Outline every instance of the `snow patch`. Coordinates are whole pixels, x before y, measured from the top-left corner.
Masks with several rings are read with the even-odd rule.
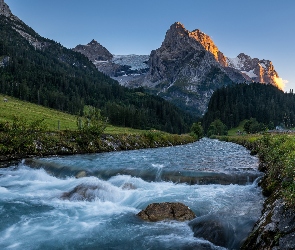
[[[114,55],[112,61],[113,63],[121,65],[126,65],[131,67],[131,70],[137,70],[144,69],[148,68],[148,65],[144,62],[147,62],[149,59],[149,55],[136,55],[132,54],[130,55]]]
[[[247,72],[248,71],[240,71],[243,73],[247,75],[251,78],[259,77],[254,73],[254,69]]]
[[[265,69],[267,68],[265,64],[263,63],[259,63],[259,65]]]
[[[239,70],[241,70],[241,69],[243,66],[243,62],[240,58],[236,57],[237,58],[227,58],[227,61],[229,66]]]

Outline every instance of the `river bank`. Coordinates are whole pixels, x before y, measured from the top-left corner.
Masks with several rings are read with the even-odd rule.
[[[36,132],[18,135],[0,134],[0,167],[5,167],[21,160],[21,159],[33,157],[42,157],[54,155],[68,155],[79,154],[96,153],[116,151],[163,147],[187,144],[195,141],[197,139],[187,134],[182,135],[172,134],[154,130],[150,130],[139,134],[104,134],[97,136],[76,131],[46,132]]]
[[[263,193],[267,198],[264,203],[263,210],[260,218],[256,223],[252,232],[241,248],[245,250],[254,249],[273,249],[288,250],[295,249],[295,164],[295,137],[292,135],[275,135],[267,134],[267,135],[255,137],[245,137],[241,136],[231,137],[219,137],[220,140],[233,142],[242,145],[251,150],[252,153],[258,155],[260,161],[259,170],[266,173],[260,184],[263,189]]]

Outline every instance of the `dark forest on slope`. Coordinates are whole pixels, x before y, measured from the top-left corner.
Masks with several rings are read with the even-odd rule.
[[[272,122],[275,126],[280,125],[287,127],[293,127],[295,123],[295,96],[293,92],[289,93],[285,93],[274,86],[257,83],[253,83],[249,84],[239,84],[225,87],[215,91],[209,102],[208,109],[203,119],[203,125],[206,131],[213,120],[220,119],[228,128],[232,128],[238,126],[240,122],[246,119],[255,118],[257,121],[266,125]]]
[[[14,21],[0,15],[0,92],[17,98],[77,115],[81,115],[85,105],[91,105],[101,109],[103,115],[108,118],[109,122],[114,125],[145,129],[153,128],[174,133],[182,133],[188,131],[193,121],[193,117],[185,113],[161,98],[146,94],[143,89],[135,89],[131,90],[121,86],[115,81],[102,73],[98,72],[94,65],[83,55],[66,48],[51,40],[41,37],[33,30],[22,22]],[[30,44],[19,32],[24,32],[29,35],[33,39],[37,39],[39,48],[37,48]]]

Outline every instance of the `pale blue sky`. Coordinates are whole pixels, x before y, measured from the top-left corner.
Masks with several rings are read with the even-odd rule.
[[[236,57],[241,51],[254,58],[267,59],[272,61],[280,77],[290,82],[286,84],[285,90],[289,91],[290,87],[295,89],[295,52],[293,48],[295,44],[295,0],[289,0],[205,0],[148,0],[85,0],[81,1],[75,0],[4,0],[10,7],[12,12],[41,35],[54,40],[71,49],[79,44],[86,44],[94,39],[103,45],[113,54],[150,54],[151,50],[159,48],[166,32],[172,23],[179,21],[189,30],[199,29],[211,36],[218,48],[228,57]]]

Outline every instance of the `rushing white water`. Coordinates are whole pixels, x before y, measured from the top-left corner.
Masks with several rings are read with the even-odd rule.
[[[173,174],[177,168],[180,173],[188,168],[198,170],[206,168],[215,172],[237,172],[244,168],[245,175],[256,171],[257,159],[249,154],[244,148],[230,143],[226,143],[206,139],[193,144],[177,147],[91,155],[48,158],[39,160],[52,164],[50,174],[42,168],[30,168],[23,163],[0,171],[0,249],[202,249],[225,249],[197,236],[194,238],[195,224],[203,220],[213,220],[227,224],[222,229],[231,235],[224,246],[230,249],[236,249],[249,232],[260,214],[263,200],[260,189],[255,182],[248,185],[239,185],[235,184],[225,185],[216,184],[202,185],[162,181],[161,176],[166,168],[170,168],[169,175]],[[175,222],[177,221],[151,223],[143,221],[135,215],[151,202],[181,202],[189,206],[197,215],[195,222]],[[76,194],[69,199],[60,198],[65,194],[81,184],[90,187],[87,193],[91,199],[81,199]],[[77,179],[72,175],[79,171],[86,170],[89,176]],[[132,175],[120,174],[124,169],[133,169]],[[149,179],[139,177],[147,175],[150,171],[155,175]]]

